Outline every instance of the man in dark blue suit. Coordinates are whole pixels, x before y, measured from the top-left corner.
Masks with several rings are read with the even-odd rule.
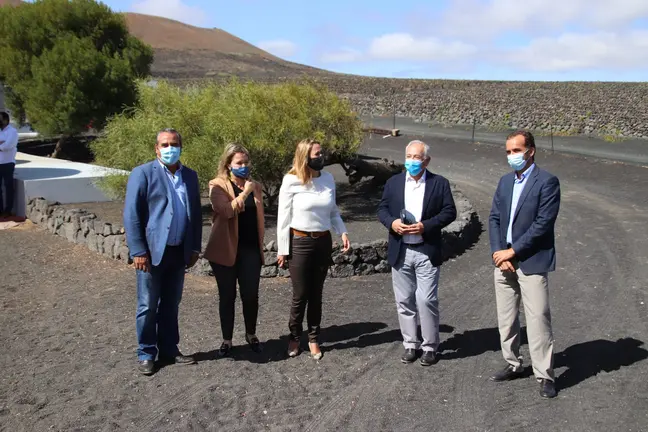
[[[556,396],[553,366],[553,342],[548,287],[548,273],[555,270],[556,263],[554,229],[560,206],[560,186],[558,178],[535,165],[536,148],[533,135],[526,131],[516,131],[509,135],[506,142],[507,159],[514,172],[507,174],[500,179],[493,201],[489,222],[490,243],[493,261],[496,267],[494,273],[499,331],[503,356],[507,363],[506,367],[492,376],[491,380],[499,382],[520,377],[523,371],[520,353],[520,330],[519,313],[520,299],[524,304],[531,361],[535,377],[540,383],[540,395],[548,399]]]
[[[178,311],[183,289],[185,269],[193,266],[200,256],[202,239],[202,219],[199,184],[196,172],[181,164],[179,159],[182,148],[182,139],[179,133],[172,129],[165,129],[158,134],[155,148],[158,159],[134,168],[129,176],[124,209],[124,224],[129,249],[136,269],[138,302],[136,320],[138,347],[139,372],[151,376],[155,371],[156,355],[161,363],[194,364],[194,358],[181,355],[179,348]]]
[[[388,261],[392,268],[392,280],[405,352],[401,358],[402,363],[411,363],[416,359],[418,350],[422,348],[420,363],[424,366],[432,365],[436,360],[439,337],[438,281],[442,259],[442,239],[441,230],[456,219],[456,209],[448,180],[427,170],[430,159],[428,155],[429,147],[421,141],[414,140],[406,148],[405,173],[395,175],[387,181],[378,210],[378,218],[389,231],[388,252]],[[418,320],[421,326],[422,344],[418,336]]]

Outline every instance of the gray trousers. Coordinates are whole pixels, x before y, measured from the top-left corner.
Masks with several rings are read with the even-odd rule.
[[[406,349],[420,349],[435,352],[439,344],[439,319],[438,286],[440,268],[434,266],[423,252],[421,246],[410,246],[403,244],[396,266],[392,268],[392,280],[400,327],[403,339],[403,344]],[[423,342],[418,339],[418,322],[420,322]]]
[[[549,303],[548,282],[547,274],[525,275],[514,262],[515,272],[503,272],[497,268],[493,271],[496,297],[499,333],[503,357],[510,364],[517,367],[521,366],[522,360],[520,353],[520,326],[519,315],[520,301],[522,301],[525,312],[529,350],[534,374],[537,379],[554,380],[553,361],[553,348],[554,344]]]

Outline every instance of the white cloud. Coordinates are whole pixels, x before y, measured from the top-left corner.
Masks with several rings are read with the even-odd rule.
[[[258,42],[257,46],[262,49],[272,54],[282,58],[287,58],[291,57],[296,54],[297,50],[297,45],[291,41],[285,40],[271,40],[267,41]]]
[[[204,25],[206,16],[203,10],[198,7],[190,6],[184,3],[180,0],[143,0],[133,4],[131,7],[132,12],[163,17],[179,21],[188,24],[196,26]]]
[[[336,51],[325,52],[319,59],[324,63],[349,63],[363,61],[387,61],[391,60],[414,61],[438,61],[465,58],[475,53],[476,47],[459,41],[446,42],[436,38],[428,37],[419,38],[407,33],[392,33],[373,38],[365,50],[349,47],[345,47]]]
[[[371,58],[379,60],[402,60],[425,61],[434,61],[463,58],[476,52],[476,47],[459,41],[452,41],[448,42],[432,37],[418,38],[406,33],[395,33],[383,35],[372,40],[368,52]]]
[[[445,35],[472,39],[496,36],[507,31],[516,31],[528,34],[542,34],[563,29],[570,25],[587,30],[621,30],[636,19],[648,16],[648,1],[644,0],[491,0],[456,0],[442,13],[435,26],[431,26],[436,31],[440,30]]]
[[[519,69],[538,71],[554,71],[559,72],[592,69],[618,70],[623,69],[648,68],[648,58],[644,54],[648,49],[648,30],[637,30],[619,34],[611,32],[601,32],[590,34],[566,33],[556,38],[543,37],[532,40],[528,45],[507,51],[501,59]]]
[[[405,70],[422,66],[440,71],[444,68],[454,71],[461,70],[465,73],[493,69],[521,72],[557,73],[582,71],[614,73],[648,71],[648,4],[647,0],[453,0],[444,11],[432,10],[409,15],[404,32],[379,35],[359,43],[345,43],[343,49],[331,50],[319,58],[323,63],[384,62],[400,62]]]

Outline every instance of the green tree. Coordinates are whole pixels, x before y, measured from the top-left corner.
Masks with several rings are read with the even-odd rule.
[[[45,134],[62,135],[53,156],[59,156],[66,138],[84,131],[90,123],[96,128],[102,128],[108,117],[135,103],[137,99],[136,79],[148,76],[153,58],[152,49],[129,34],[123,15],[111,11],[105,4],[90,0],[38,0],[32,3],[23,3],[18,7],[0,7],[0,79],[8,88],[7,103],[19,118],[27,117],[37,130]]]
[[[102,136],[92,144],[97,164],[127,171],[153,158],[156,133],[164,127],[173,127],[183,135],[184,146],[181,161],[197,171],[204,191],[208,181],[214,177],[222,150],[227,143],[236,142],[246,146],[251,152],[254,177],[261,182],[269,205],[273,205],[284,174],[291,165],[296,144],[304,138],[313,137],[321,141],[332,162],[341,162],[354,156],[362,140],[362,125],[346,100],[341,99],[325,87],[308,82],[279,84],[243,83],[234,80],[227,83],[212,83],[181,89],[162,80],[155,86],[140,84],[139,101],[136,107],[113,117],[109,120]],[[103,185],[116,196],[123,196],[126,176],[110,176]]]

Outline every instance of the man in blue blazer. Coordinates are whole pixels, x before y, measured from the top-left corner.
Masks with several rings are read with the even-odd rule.
[[[491,380],[499,382],[522,376],[522,359],[519,352],[520,340],[519,308],[521,299],[525,309],[530,355],[535,377],[540,383],[540,395],[545,398],[556,397],[553,366],[553,338],[549,303],[548,282],[548,273],[555,270],[556,262],[554,228],[560,205],[560,186],[558,178],[536,166],[534,157],[536,149],[533,135],[526,131],[516,131],[509,135],[506,142],[507,159],[514,172],[507,174],[500,179],[493,201],[489,221],[490,246],[495,267],[494,274],[499,331],[503,356],[507,363],[506,367],[492,376]]]
[[[155,371],[155,358],[163,363],[194,364],[194,358],[181,355],[179,348],[178,311],[183,289],[185,269],[195,265],[201,251],[202,235],[202,219],[199,184],[196,172],[181,164],[179,160],[182,148],[182,139],[179,133],[172,129],[166,129],[158,133],[156,147],[157,160],[133,168],[128,180],[124,211],[124,224],[128,246],[136,268],[138,301],[136,320],[138,347],[139,372],[151,376]]]
[[[378,219],[389,230],[388,261],[392,268],[392,280],[403,343],[405,350],[401,360],[405,364],[416,360],[418,350],[422,348],[420,363],[424,366],[435,364],[439,342],[439,321],[438,286],[440,267],[442,260],[442,229],[456,219],[456,208],[448,180],[427,170],[430,159],[428,145],[415,139],[406,148],[405,173],[395,175],[387,181],[378,210]],[[420,319],[422,344],[418,336],[418,323]]]

